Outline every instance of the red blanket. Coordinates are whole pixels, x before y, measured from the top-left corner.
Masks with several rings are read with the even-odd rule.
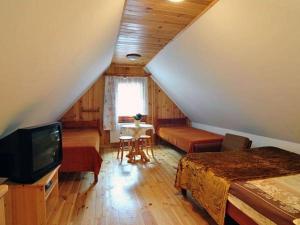
[[[94,172],[95,176],[98,176],[100,169],[102,161],[99,152],[99,133],[97,129],[65,129],[63,132],[63,159],[61,167],[60,166],[60,171],[65,172],[81,172],[90,171]]]
[[[158,135],[163,139],[170,143],[187,152],[193,152],[193,149],[195,145],[200,144],[209,144],[214,143],[219,144],[223,141],[223,136],[203,130],[197,129],[191,127],[183,126],[173,126],[169,127],[160,127],[158,130]]]

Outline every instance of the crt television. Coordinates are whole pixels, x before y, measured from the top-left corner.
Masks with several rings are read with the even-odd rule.
[[[19,129],[4,138],[0,140],[0,177],[7,177],[14,182],[23,183],[32,183],[39,179],[61,163],[62,159],[62,143],[61,124],[57,122],[49,124]]]

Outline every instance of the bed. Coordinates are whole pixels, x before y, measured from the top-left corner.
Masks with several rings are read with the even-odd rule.
[[[85,122],[63,122],[63,137],[62,141],[63,145],[63,159],[62,164],[60,168],[60,172],[86,172],[90,171],[94,173],[94,179],[97,183],[102,160],[99,152],[100,138],[99,130],[97,121],[87,121]]]
[[[219,225],[223,225],[225,216],[227,210],[238,213],[235,206],[231,204],[227,205],[231,187],[236,182],[245,182],[254,180],[285,176],[295,175],[300,174],[300,155],[277,148],[273,147],[263,147],[247,150],[224,152],[216,152],[192,153],[185,156],[180,160],[178,167],[175,184],[176,187],[184,191],[189,190],[195,200],[199,202]]]
[[[189,153],[193,152],[206,151],[219,151],[223,140],[223,136],[207,131],[194,128],[188,126],[187,119],[185,118],[178,119],[157,119],[156,129],[157,128],[156,132],[159,138],[175,146],[184,151]]]
[[[265,224],[300,225],[300,174],[295,175],[271,178],[238,182],[234,182],[231,186],[229,192],[227,206],[227,213],[240,224],[257,224],[261,225]]]

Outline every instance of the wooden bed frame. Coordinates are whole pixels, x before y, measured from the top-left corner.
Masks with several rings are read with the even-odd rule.
[[[100,137],[102,135],[101,130],[101,124],[99,120],[92,120],[90,121],[61,121],[62,125],[63,128],[68,129],[82,129],[97,128]]]
[[[100,121],[98,120],[93,120],[89,121],[61,121],[61,122],[63,126],[63,128],[71,129],[82,128],[100,128]]]
[[[227,200],[226,212],[226,216],[227,218],[227,214],[231,218],[236,222],[241,225],[257,225],[257,223],[253,221],[250,217],[245,214],[232,204],[228,201]],[[226,225],[228,224],[229,225],[230,223],[230,219],[228,219],[225,218]],[[228,220],[228,222],[226,221]]]
[[[225,225],[237,225],[235,224],[244,225],[257,225],[257,223],[255,222],[248,216],[241,211],[228,201],[227,200],[226,212]],[[181,189],[181,192],[184,197],[187,197],[187,190],[185,189]]]
[[[155,124],[157,129],[161,126],[168,125],[172,126],[181,125],[189,126],[190,125],[189,122],[188,118],[184,117],[186,118],[169,118],[161,119],[157,119],[156,124]]]

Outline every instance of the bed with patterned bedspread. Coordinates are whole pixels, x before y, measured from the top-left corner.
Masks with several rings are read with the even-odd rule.
[[[249,150],[226,152],[216,152],[194,153],[184,156],[179,163],[175,184],[176,187],[182,189],[190,191],[194,199],[199,202],[219,225],[223,225],[226,211],[226,207],[230,188],[232,183],[239,181],[249,181],[257,179],[262,179],[296,174],[300,174],[300,155],[277,148],[273,147],[263,147]]]
[[[232,183],[229,191],[228,202],[250,218],[251,220],[260,225],[266,224],[273,225],[277,224],[286,225],[300,225],[300,174],[295,175],[271,178],[247,181],[236,182]]]

